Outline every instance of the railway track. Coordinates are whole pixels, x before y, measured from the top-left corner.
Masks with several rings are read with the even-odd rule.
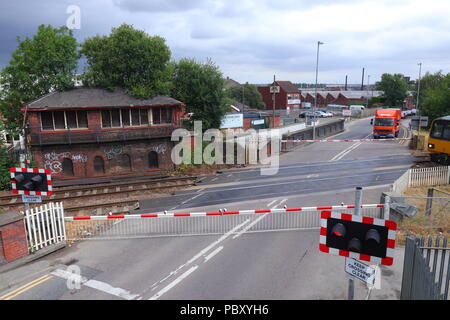
[[[197,179],[194,175],[187,177],[174,177],[159,179],[140,180],[129,182],[124,182],[106,183],[84,186],[59,187],[54,189],[53,195],[48,197],[43,197],[42,203],[62,201],[66,200],[72,202],[76,201],[78,205],[70,205],[65,207],[66,211],[88,210],[103,209],[111,207],[119,207],[136,209],[138,205],[138,201],[134,199],[128,199],[138,193],[142,193],[146,191],[186,187],[194,185]],[[5,211],[17,209],[23,209],[23,204],[20,195],[14,195],[4,195],[0,196],[0,206]],[[108,199],[99,204],[90,204],[89,201],[99,197]],[[121,198],[129,198],[124,200],[117,200]]]

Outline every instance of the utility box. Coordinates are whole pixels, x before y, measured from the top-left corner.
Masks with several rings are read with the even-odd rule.
[[[390,200],[390,209],[389,211],[390,219],[398,223],[403,221],[404,217],[410,218],[414,217],[418,210],[417,206],[410,205],[405,203],[405,198],[401,195],[397,193],[391,192],[383,192],[380,199],[380,203],[384,204],[386,196],[389,196]]]
[[[28,245],[24,221],[23,220],[23,215],[17,212],[12,212],[8,213],[0,213],[0,265],[7,263],[26,256],[29,254],[28,249]]]

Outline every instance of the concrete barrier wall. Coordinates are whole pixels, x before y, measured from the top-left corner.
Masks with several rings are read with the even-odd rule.
[[[336,119],[336,120],[322,124],[316,125],[316,139],[323,139],[338,133],[344,131],[344,119]],[[310,126],[303,129],[296,131],[287,133],[282,135],[282,140],[306,140],[313,139],[313,128],[314,127]],[[284,152],[290,151],[299,146],[301,144],[297,142],[281,142],[281,151]],[[306,143],[302,143],[303,146]]]

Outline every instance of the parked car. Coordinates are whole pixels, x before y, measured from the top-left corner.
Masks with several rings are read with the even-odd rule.
[[[299,117],[303,118],[307,117],[311,117],[314,116],[314,112],[312,111],[306,110],[308,111],[302,111],[299,113]]]
[[[326,113],[322,111],[315,111],[316,115],[316,117],[320,117],[322,118],[329,117],[328,113]]]

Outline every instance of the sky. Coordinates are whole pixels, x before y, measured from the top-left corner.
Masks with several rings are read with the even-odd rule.
[[[164,38],[172,53],[172,59],[176,61],[185,57],[204,62],[209,58],[217,65],[225,77],[229,77],[241,83],[271,83],[272,79],[311,83],[315,82],[318,41],[324,42],[319,48],[318,83],[343,84],[347,74],[349,83],[361,83],[362,69],[365,68],[364,83],[372,84],[380,80],[382,73],[401,73],[414,79],[419,77],[418,62],[422,63],[422,75],[426,72],[450,72],[450,1],[446,0],[267,0],[56,0],[0,0],[0,68],[7,66],[12,54],[17,47],[17,38],[32,37],[40,24],[49,24],[55,27],[66,25],[74,27],[73,32],[79,43],[92,36],[109,34],[112,28],[125,23],[130,24],[152,36],[158,35]],[[73,6],[79,9],[79,20],[74,20]]]

